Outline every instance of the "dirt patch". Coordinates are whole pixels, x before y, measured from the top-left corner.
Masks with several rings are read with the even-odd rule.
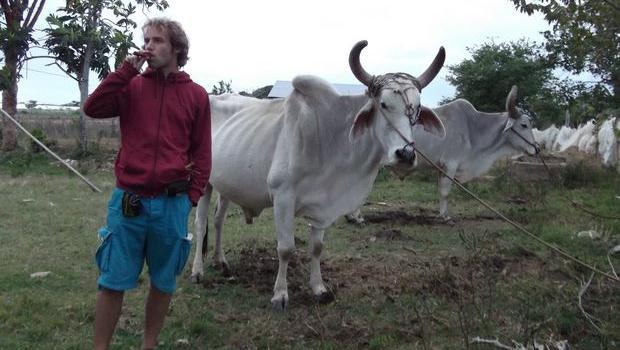
[[[468,292],[481,288],[491,279],[515,278],[522,275],[543,273],[550,277],[557,277],[558,272],[545,268],[545,262],[530,252],[526,250],[516,256],[508,256],[498,253],[466,257],[454,256],[435,258],[402,257],[376,261],[353,257],[334,260],[325,258],[320,262],[325,284],[335,295],[340,290],[348,290],[347,294],[374,295],[395,298],[404,293],[416,293],[422,291],[450,298],[456,297],[455,293]],[[239,252],[239,259],[231,264],[231,277],[218,275],[204,283],[205,287],[209,288],[219,284],[236,284],[257,290],[267,295],[272,292],[273,284],[277,274],[278,260],[274,249],[261,246],[245,246]],[[303,306],[317,304],[307,286],[310,266],[310,257],[306,251],[297,249],[290,259],[287,277],[292,306],[298,305]],[[388,229],[376,232],[377,239],[392,240],[405,240],[409,238],[398,230]]]
[[[467,226],[474,226],[484,222],[487,226],[491,222],[503,225],[505,221],[493,214],[479,214],[471,217],[459,216],[453,217],[450,221],[431,213],[432,211],[428,209],[422,209],[420,214],[411,214],[404,210],[400,209],[399,210],[377,211],[364,213],[364,217],[366,222],[375,224],[380,223],[385,223],[401,225],[430,225]],[[378,239],[390,240],[403,239],[408,239],[407,236],[402,235],[402,232],[392,229],[383,229],[373,235]]]
[[[384,229],[376,232],[370,237],[371,241],[381,240],[384,241],[395,241],[399,240],[402,241],[411,240],[411,238],[403,234],[400,230],[394,229]]]
[[[235,284],[260,291],[266,296],[272,293],[278,269],[278,259],[276,250],[272,247],[258,246],[244,246],[238,253],[239,257],[238,261],[230,261],[230,271],[226,275],[218,273],[215,278],[206,280],[202,285],[206,288],[211,288],[217,285],[228,284]],[[308,286],[308,281],[310,270],[310,257],[307,251],[302,249],[296,249],[289,260],[287,276],[289,295],[292,301],[291,307],[311,305],[324,302],[315,300]],[[321,264],[322,273],[328,274],[333,268],[330,260],[322,259]],[[324,276],[326,287],[335,294],[338,286],[332,286],[329,282],[329,278]]]
[[[245,246],[239,252],[239,258],[238,262],[230,262],[230,270],[225,274],[219,274],[212,280],[206,280],[203,284],[205,288],[210,288],[219,284],[241,284],[251,288],[256,289],[262,292],[267,292],[272,289],[277,271],[277,266],[278,262],[276,253],[274,249],[268,249],[265,247],[255,246],[251,247]],[[298,257],[294,254],[290,264]]]
[[[445,223],[443,219],[431,214],[429,210],[423,209],[420,214],[411,214],[404,210],[400,210],[377,211],[364,213],[365,221],[369,223],[382,223],[387,222],[395,224],[406,224],[429,225],[433,225]]]
[[[500,280],[510,280],[525,276],[545,275],[553,278],[553,272],[548,270],[544,261],[534,255],[527,257],[521,257],[507,256],[497,253],[498,254],[471,256],[452,256],[439,259],[433,266],[426,269],[420,274],[420,290],[452,301],[456,301],[488,289],[488,286]]]
[[[335,302],[327,307],[318,306],[307,285],[310,259],[306,251],[297,250],[291,258],[288,274],[290,305],[285,317],[286,328],[275,328],[273,335],[291,342],[310,339],[335,341],[353,348],[366,348],[377,339],[377,334],[389,334],[411,344],[426,340],[429,336],[446,328],[465,327],[470,331],[477,329],[482,322],[497,322],[503,325],[520,322],[520,316],[506,311],[503,307],[515,308],[521,305],[520,301],[506,294],[506,286],[518,280],[533,281],[558,281],[563,285],[565,277],[557,275],[564,269],[555,262],[549,261],[524,248],[504,252],[492,239],[484,239],[461,256],[450,254],[431,256],[407,253],[370,258],[357,256],[341,256],[321,261],[325,284],[336,296]],[[233,278],[217,277],[210,284],[237,284],[245,288],[257,289],[265,299],[265,308],[269,308],[268,303],[277,271],[276,251],[270,246],[246,245],[231,254],[235,259],[230,260]],[[353,316],[349,304],[363,303],[373,317]],[[402,239],[402,233],[397,230],[382,230],[384,239]],[[602,292],[592,291],[590,297],[597,300],[613,295],[612,290]],[[237,344],[253,347],[251,339],[246,337]],[[229,317],[219,317],[217,322],[228,323]]]

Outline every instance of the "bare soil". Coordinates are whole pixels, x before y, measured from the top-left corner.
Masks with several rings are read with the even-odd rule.
[[[496,251],[496,247],[488,247],[490,251],[469,256],[459,256],[453,255],[439,258],[410,256],[404,256],[371,262],[361,257],[347,257],[321,260],[321,267],[326,286],[337,296],[341,290],[350,295],[383,295],[389,298],[395,298],[404,293],[413,293],[428,292],[450,299],[455,297],[455,293],[468,292],[481,287],[489,279],[510,279],[528,275],[541,275],[556,279],[568,278],[533,253],[523,248],[509,256],[506,252]],[[204,288],[210,288],[219,284],[235,284],[259,291],[267,296],[271,293],[277,272],[278,261],[275,249],[263,246],[244,246],[238,253],[238,260],[231,263],[231,275],[217,274],[215,278],[204,282]],[[312,297],[307,284],[310,266],[310,257],[305,249],[296,249],[289,262],[288,276],[289,296],[296,301],[290,305],[295,309],[318,303]],[[382,230],[375,235],[385,241],[410,239],[397,230]]]
[[[406,209],[399,209],[383,211],[374,211],[364,212],[364,217],[367,222],[375,224],[378,223],[386,223],[402,225],[445,225],[449,226],[460,225],[469,226],[491,221],[500,223],[503,222],[500,218],[492,214],[478,214],[470,217],[462,216],[456,216],[449,221],[432,213],[435,211],[424,208],[416,208],[420,213],[411,214]],[[512,202],[516,204],[524,204],[528,200],[518,197],[506,199],[508,202]],[[385,233],[377,233],[376,237],[390,235]]]

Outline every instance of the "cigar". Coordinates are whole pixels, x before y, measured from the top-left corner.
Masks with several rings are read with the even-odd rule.
[[[153,56],[150,52],[140,51],[136,51],[132,53],[134,55],[141,58],[147,58],[147,59],[152,57]]]

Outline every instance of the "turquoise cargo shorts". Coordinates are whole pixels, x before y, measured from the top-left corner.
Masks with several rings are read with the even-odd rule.
[[[176,278],[182,271],[187,261],[191,246],[191,236],[188,232],[188,217],[192,206],[187,194],[180,194],[174,197],[160,196],[141,198],[141,213],[135,217],[125,217],[122,213],[121,201],[124,191],[117,188],[113,192],[108,204],[107,225],[99,230],[98,234],[101,242],[96,253],[96,262],[100,272],[98,283],[99,287],[117,291],[124,291],[136,287],[145,261],[147,265],[152,286],[162,292],[172,294],[176,288]]]

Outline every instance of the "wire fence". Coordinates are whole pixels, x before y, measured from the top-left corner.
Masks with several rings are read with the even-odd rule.
[[[48,140],[62,141],[79,139],[79,112],[69,109],[61,110],[20,110],[17,115],[17,118],[26,129],[31,131],[36,129],[40,129]],[[98,119],[86,118],[86,137],[89,142],[97,142],[109,144],[110,140],[117,141],[111,144],[117,144],[120,137],[118,118]]]

